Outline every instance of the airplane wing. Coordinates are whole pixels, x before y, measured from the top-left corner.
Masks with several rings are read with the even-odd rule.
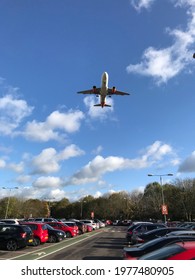
[[[92,89],[88,90],[80,91],[76,93],[80,94],[91,94],[100,95],[100,92],[101,88],[99,88],[93,87]]]
[[[113,88],[108,88],[108,95],[114,95],[112,94],[117,95],[131,95],[128,93],[116,90]]]

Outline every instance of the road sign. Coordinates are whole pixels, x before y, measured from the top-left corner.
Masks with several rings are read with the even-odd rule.
[[[162,215],[168,215],[168,209],[167,205],[163,204],[165,205],[162,205],[161,209],[162,211]]]
[[[91,217],[93,220],[94,216],[94,212],[91,212]]]

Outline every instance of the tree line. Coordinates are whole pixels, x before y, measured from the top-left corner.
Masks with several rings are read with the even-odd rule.
[[[195,179],[187,179],[181,180],[177,179],[174,183],[161,185],[157,182],[150,183],[145,187],[144,192],[138,191],[127,192],[123,191],[96,198],[90,195],[82,198],[78,201],[70,202],[66,197],[58,201],[51,201],[36,199],[30,199],[26,200],[13,196],[7,197],[0,199],[0,218],[13,218],[49,217],[62,218],[68,219],[73,218],[77,219],[94,217],[98,219],[123,220],[127,219],[136,220],[163,220],[163,216],[161,211],[162,201],[162,193],[164,196],[164,201],[167,206],[168,210],[167,220],[176,221],[192,221],[195,217]]]

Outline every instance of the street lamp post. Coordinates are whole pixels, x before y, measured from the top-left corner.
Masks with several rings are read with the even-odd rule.
[[[18,189],[18,187],[11,188],[3,187],[3,189],[5,189],[9,190],[9,193],[7,205],[6,209],[5,218],[6,220],[7,217],[9,206],[11,194],[11,190],[16,189]]]
[[[160,182],[162,194],[162,204],[164,207],[165,203],[164,195],[163,186],[162,177],[165,176],[173,176],[173,174],[171,173],[167,173],[169,174],[148,174],[148,176],[155,176],[160,177]],[[166,225],[166,214],[164,214],[164,221]]]
[[[83,203],[87,202],[82,200],[80,201],[81,203],[80,216],[82,220],[83,212]]]

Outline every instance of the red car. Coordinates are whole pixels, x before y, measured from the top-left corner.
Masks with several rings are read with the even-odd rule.
[[[66,233],[66,237],[68,238],[77,236],[78,234],[78,229],[76,229],[73,227],[69,226],[62,222],[47,222],[47,224],[51,225],[53,228],[62,230]]]
[[[87,232],[92,232],[93,231],[93,227],[87,224],[86,223],[87,228]]]
[[[163,247],[160,249],[153,251],[150,253],[146,254],[139,258],[139,260],[195,260],[195,241],[186,241],[184,242],[179,242]]]
[[[31,229],[33,233],[34,237],[35,244],[38,245],[45,243],[48,241],[48,231],[46,225],[44,223],[30,222],[24,222],[20,223],[23,224],[28,225]]]
[[[72,227],[76,232],[78,236],[79,234],[79,228],[77,224],[73,221],[64,221],[64,224],[70,227]]]

